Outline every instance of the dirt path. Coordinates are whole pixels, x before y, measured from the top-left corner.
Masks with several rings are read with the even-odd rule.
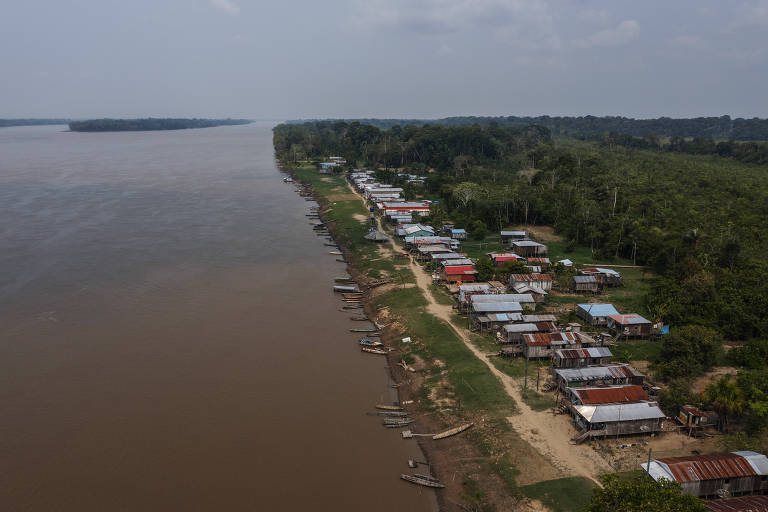
[[[520,437],[529,443],[566,476],[583,476],[601,485],[597,477],[613,469],[588,445],[574,445],[569,442],[576,433],[571,427],[566,417],[562,415],[554,415],[548,411],[534,411],[523,400],[521,392],[522,380],[513,378],[498,370],[487,355],[471,343],[470,331],[453,323],[451,306],[439,304],[432,295],[430,288],[433,279],[416,263],[410,258],[410,267],[416,279],[418,287],[423,290],[429,312],[447,323],[476,357],[484,363],[502,384],[508,395],[515,401],[520,413],[506,418]],[[365,199],[348,184],[349,188],[365,203]],[[380,218],[376,218],[379,230],[383,232]],[[395,244],[390,236],[390,243]]]

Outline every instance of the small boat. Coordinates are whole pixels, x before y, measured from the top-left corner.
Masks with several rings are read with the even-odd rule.
[[[441,483],[435,478],[430,476],[422,475],[411,475],[401,474],[401,479],[416,484],[429,487],[438,488],[443,488],[446,486]]]
[[[350,317],[350,320],[355,321],[369,321],[370,319],[366,316],[358,316],[356,317]]]
[[[361,309],[364,307],[361,305],[345,305],[347,306],[342,306],[343,311],[344,310],[348,310]]]
[[[334,285],[333,287],[333,291],[342,293],[359,292],[359,290],[356,285]]]
[[[352,278],[350,277],[338,277],[333,279],[336,282],[348,282],[352,281]]]
[[[394,405],[380,404],[376,404],[375,407],[376,409],[390,411],[403,411],[403,407],[402,406]]]
[[[286,183],[292,183],[295,181],[290,177],[286,177],[282,180]]]
[[[372,328],[362,328],[358,329],[354,328],[350,328],[349,331],[352,332],[365,333],[376,332],[377,330],[378,329]]]
[[[380,338],[374,337],[365,336],[358,341],[361,346],[378,347],[382,347],[383,343],[380,340]]]
[[[361,347],[361,351],[374,354],[381,355],[387,355],[388,351],[375,348]]]
[[[402,428],[406,427],[414,421],[415,420],[406,420],[408,421],[404,421],[396,423],[389,423],[382,425],[386,428]]]
[[[342,255],[342,252],[338,251],[329,251],[329,254],[334,255]]]
[[[470,423],[465,424],[445,431],[434,435],[432,437],[433,440],[437,440],[449,437],[460,433],[472,427],[474,423],[470,422]]]
[[[394,418],[386,419],[386,418],[381,421],[385,425],[397,425],[401,424],[406,425],[413,423],[415,420],[407,418]]]
[[[375,411],[375,414],[380,416],[399,417],[403,417],[407,416],[408,413],[405,411]]]

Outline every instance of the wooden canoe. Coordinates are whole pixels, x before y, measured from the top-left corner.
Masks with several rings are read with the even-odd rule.
[[[375,414],[380,416],[397,417],[402,417],[407,416],[408,413],[405,411],[376,411]]]
[[[404,407],[395,405],[380,404],[376,404],[375,408],[380,410],[397,411],[402,411]]]
[[[473,423],[472,422],[450,429],[440,433],[433,435],[432,439],[437,440],[449,437],[460,433],[472,427]]]
[[[411,475],[401,474],[401,479],[416,484],[429,487],[436,488],[443,488],[446,486],[438,481],[436,478],[424,475]]]
[[[386,418],[381,422],[385,425],[405,426],[414,422],[415,420],[407,418]]]
[[[375,332],[378,330],[374,328],[350,328],[349,330],[350,332],[367,333]]]
[[[389,353],[385,350],[377,349],[374,348],[362,347],[361,348],[362,351],[374,354],[382,355],[386,355]]]

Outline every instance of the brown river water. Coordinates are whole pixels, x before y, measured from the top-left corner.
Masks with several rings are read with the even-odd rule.
[[[0,128],[0,511],[98,511],[433,510],[435,494],[399,480],[399,473],[408,473],[407,459],[422,458],[413,440],[402,440],[397,430],[384,429],[376,417],[366,415],[377,402],[393,400],[383,358],[359,352],[349,316],[331,291],[334,278],[345,271],[313,232],[306,214],[309,206],[279,174],[273,156],[270,124],[166,132],[70,133],[62,126]]]

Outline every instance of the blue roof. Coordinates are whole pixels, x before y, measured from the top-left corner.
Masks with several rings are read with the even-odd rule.
[[[466,233],[465,229],[451,229],[452,233]]]
[[[579,308],[587,312],[594,317],[607,317],[607,316],[619,314],[615,308],[612,304],[600,303],[588,303],[586,304],[578,304]]]

